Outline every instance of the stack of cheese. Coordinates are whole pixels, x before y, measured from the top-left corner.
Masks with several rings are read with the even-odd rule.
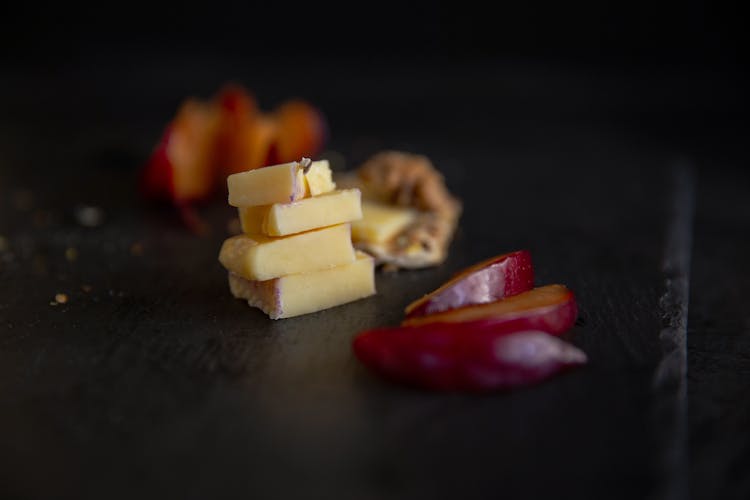
[[[250,305],[261,309],[273,319],[285,318],[318,311],[375,294],[373,259],[365,253],[353,250],[350,222],[362,218],[361,197],[359,189],[336,190],[327,160],[312,162],[307,158],[302,161],[275,165],[228,176],[229,204],[238,208],[243,234],[226,239],[218,259],[229,272],[230,291],[235,297],[247,300]]]

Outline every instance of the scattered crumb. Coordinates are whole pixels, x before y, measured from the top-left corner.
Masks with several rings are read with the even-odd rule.
[[[9,246],[8,241],[4,236],[0,235],[0,252],[4,252],[4,251],[8,250]]]
[[[241,224],[239,218],[233,216],[227,223],[227,233],[231,235],[236,235],[242,233]]]
[[[144,247],[143,243],[139,242],[136,242],[131,245],[130,250],[131,255],[141,257],[144,253]]]
[[[95,227],[101,225],[104,219],[104,213],[100,208],[92,206],[81,206],[76,209],[75,216],[78,223],[83,226],[88,227]]]
[[[68,247],[65,252],[65,256],[68,261],[72,262],[76,260],[78,256],[78,252],[76,248],[72,247]]]
[[[86,293],[92,292],[93,288],[91,285],[85,284],[81,286],[81,289]]]
[[[67,303],[68,299],[67,295],[63,293],[59,293],[55,295],[55,301],[59,304],[63,304]]]

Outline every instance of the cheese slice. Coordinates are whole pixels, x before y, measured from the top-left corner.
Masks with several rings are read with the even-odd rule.
[[[277,204],[255,207],[243,207],[238,209],[242,232],[250,234],[263,234],[271,236],[283,236],[360,219],[362,215],[360,192],[356,189],[349,189],[322,194],[286,204]]]
[[[362,201],[362,211],[363,215],[362,219],[352,223],[352,237],[355,242],[380,243],[388,242],[400,233],[416,219],[416,212],[411,209],[400,207],[390,206],[368,201]]]
[[[336,185],[333,180],[332,173],[328,160],[321,160],[317,161],[313,161],[305,174],[305,179],[307,183],[307,188],[309,196],[317,196],[332,191],[336,189]]]
[[[306,169],[304,163],[294,162],[260,168],[234,174],[227,177],[228,195],[228,204],[237,207],[247,207],[267,205],[278,203],[289,203],[303,198],[307,196],[313,196],[333,190],[335,186],[328,162],[324,160],[314,162],[304,161],[308,163]]]
[[[231,272],[229,274],[229,286],[234,297],[247,300],[249,304],[262,310],[272,319],[286,318],[319,311],[373,295],[376,291],[374,277],[374,259],[363,252],[357,252],[356,260],[352,263],[325,270],[289,275],[266,281],[249,281]]]
[[[225,240],[220,251],[219,260],[226,269],[248,280],[267,280],[290,274],[320,270],[350,263],[355,260],[349,224],[341,224],[320,229],[278,238],[261,235],[238,235]]]
[[[229,194],[228,201],[230,205],[238,207],[248,206],[267,205],[275,203],[287,203],[304,197],[306,189],[303,170],[298,162],[293,162],[255,169],[244,172],[233,174],[227,177],[227,182]]]

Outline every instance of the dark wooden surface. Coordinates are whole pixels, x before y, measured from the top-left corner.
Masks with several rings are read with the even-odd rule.
[[[69,67],[17,68],[0,76],[0,387],[0,496],[7,498],[741,498],[750,497],[750,288],[750,189],[745,146],[747,109],[741,77],[689,69],[623,70],[485,62],[455,64],[339,61],[252,65],[241,59],[101,56]],[[220,202],[202,209],[214,226],[209,238],[187,234],[169,211],[147,206],[134,193],[135,172],[183,96],[208,95],[232,78],[255,90],[266,108],[293,94],[311,99],[325,111],[331,124],[330,150],[350,168],[382,147],[429,154],[466,207],[448,262],[432,270],[378,275],[378,296],[317,314],[275,322],[230,297],[217,255],[231,211]],[[349,342],[359,330],[398,323],[404,306],[461,268],[488,256],[521,248],[532,250],[539,284],[563,282],[577,293],[582,318],[568,338],[590,355],[591,365],[529,389],[483,396],[430,393],[392,385],[373,377],[353,357]],[[98,206],[105,216],[99,227],[82,227],[75,215],[82,206]],[[57,292],[69,295],[67,304],[50,306]],[[75,261],[65,258],[68,247],[77,250]]]

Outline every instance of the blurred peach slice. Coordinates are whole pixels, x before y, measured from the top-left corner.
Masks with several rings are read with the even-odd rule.
[[[195,100],[188,100],[183,104],[174,120],[166,128],[161,139],[141,174],[141,189],[148,197],[169,199],[176,204],[190,203],[208,198],[214,192],[214,156],[216,144],[216,135],[219,125],[219,115],[215,108]]]
[[[304,156],[314,158],[320,153],[327,137],[327,128],[325,120],[319,110],[302,100],[291,100],[282,104],[273,114],[273,119],[276,124],[275,136],[272,148],[268,160],[268,164],[275,164],[299,159]]]

